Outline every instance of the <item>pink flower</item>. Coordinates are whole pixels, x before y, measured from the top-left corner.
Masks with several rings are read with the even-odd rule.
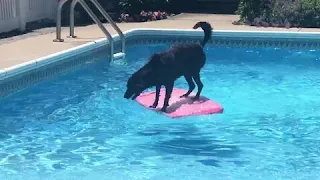
[[[142,16],[147,16],[147,11],[146,13],[143,9],[140,14]]]

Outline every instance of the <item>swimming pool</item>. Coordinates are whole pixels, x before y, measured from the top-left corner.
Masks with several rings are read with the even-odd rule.
[[[106,53],[103,49],[90,54],[95,60],[87,61],[84,66],[59,75],[4,98],[0,102],[0,179],[95,179],[201,179],[233,179],[237,180],[264,179],[317,179],[320,175],[319,141],[320,133],[319,122],[320,112],[319,91],[318,85],[320,81],[319,60],[320,51],[315,48],[306,48],[242,47],[212,44],[205,48],[208,61],[202,72],[202,79],[204,84],[203,95],[215,100],[223,105],[225,113],[216,115],[191,117],[175,120],[147,110],[136,103],[123,98],[127,77],[142,65],[153,52],[167,49],[170,45],[160,42],[136,43],[127,49],[128,64],[123,66],[114,66],[105,61]],[[176,82],[175,87],[187,88],[187,84],[182,77]]]

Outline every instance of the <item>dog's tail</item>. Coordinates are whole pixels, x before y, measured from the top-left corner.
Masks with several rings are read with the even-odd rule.
[[[207,42],[211,39],[212,31],[212,26],[207,22],[199,21],[201,22],[196,23],[193,28],[193,29],[197,29],[197,28],[201,27],[204,32],[204,38],[202,42],[200,43],[203,48]]]

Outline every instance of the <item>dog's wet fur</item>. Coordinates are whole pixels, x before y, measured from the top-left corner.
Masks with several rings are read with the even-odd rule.
[[[145,65],[133,74],[128,80],[127,85],[127,89],[123,97],[127,99],[131,98],[133,100],[137,97],[145,90],[156,85],[156,94],[154,103],[149,107],[156,108],[158,104],[161,86],[165,86],[166,92],[163,106],[161,111],[166,112],[174,85],[175,80],[183,76],[184,76],[189,86],[189,90],[184,94],[179,97],[188,97],[195,87],[195,83],[197,84],[198,90],[193,100],[199,99],[203,86],[200,77],[200,72],[206,61],[206,56],[203,49],[205,45],[211,38],[212,32],[212,28],[210,24],[206,22],[199,22],[194,25],[193,29],[201,28],[204,32],[204,38],[200,44],[194,43],[188,43],[175,45],[166,51],[153,54]]]

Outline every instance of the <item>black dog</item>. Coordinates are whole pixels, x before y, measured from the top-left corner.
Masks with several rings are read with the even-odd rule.
[[[202,28],[204,32],[204,39],[200,44],[194,43],[182,44],[176,45],[164,52],[156,53],[152,55],[148,63],[132,75],[129,79],[127,83],[127,89],[124,95],[124,98],[129,99],[129,98],[134,99],[140,95],[146,89],[151,87],[156,86],[156,95],[154,103],[149,107],[155,108],[157,107],[160,94],[160,90],[162,85],[164,85],[166,89],[166,92],[163,106],[161,111],[165,112],[169,102],[174,85],[174,81],[180,77],[184,76],[189,85],[189,89],[187,93],[180,97],[186,97],[193,91],[195,87],[194,80],[198,87],[198,91],[194,99],[198,99],[203,88],[203,84],[200,79],[200,73],[201,69],[204,65],[206,60],[206,56],[203,50],[203,48],[208,41],[211,37],[212,32],[212,28],[210,24],[206,22],[199,22],[194,25],[193,29]]]

